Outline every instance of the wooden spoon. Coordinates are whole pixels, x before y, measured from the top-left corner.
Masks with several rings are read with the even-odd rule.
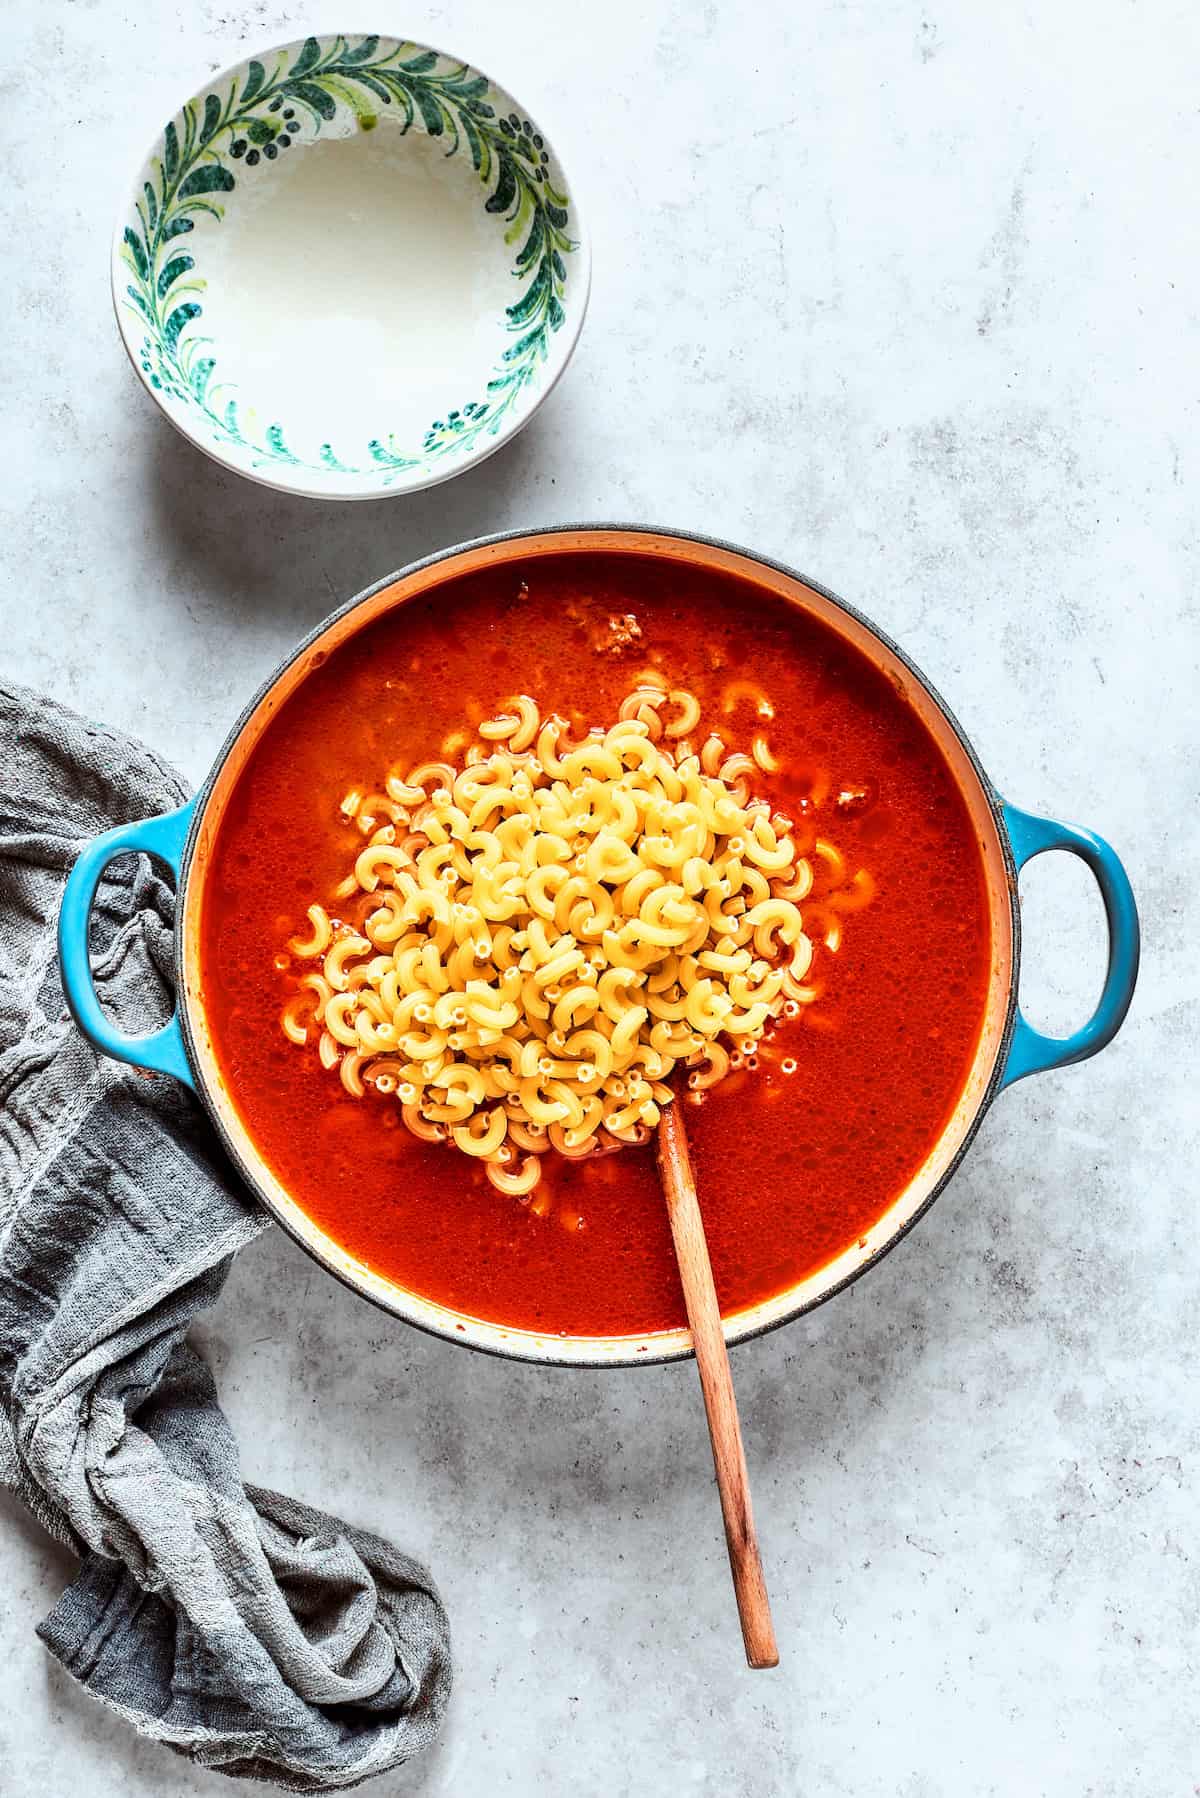
[[[658,1160],[705,1405],[733,1581],[748,1665],[754,1669],[777,1666],[778,1652],[754,1524],[748,1476],[731,1373],[708,1250],[690,1159],[681,1101],[679,1096],[662,1110],[657,1137]]]

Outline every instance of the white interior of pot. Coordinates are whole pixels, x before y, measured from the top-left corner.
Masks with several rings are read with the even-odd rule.
[[[804,583],[737,552],[649,532],[573,530],[541,533],[465,549],[388,584],[333,621],[284,671],[242,725],[226,754],[208,796],[186,879],[182,919],[184,984],[193,1063],[211,1109],[245,1178],[290,1232],[332,1272],[397,1316],[456,1341],[518,1358],[585,1365],[665,1361],[690,1353],[690,1336],[682,1329],[643,1336],[561,1336],[525,1331],[457,1312],[421,1297],[367,1267],[323,1232],[302,1210],[260,1157],[221,1079],[200,995],[199,934],[205,870],[229,795],[250,752],[276,710],[333,649],[384,611],[467,573],[512,560],[586,552],[661,558],[665,562],[697,563],[752,583],[811,611],[859,648],[890,677],[933,734],[964,794],[982,851],[989,894],[992,955],[985,1020],[970,1071],[952,1118],[911,1181],[870,1229],[832,1262],[785,1291],[726,1318],[726,1336],[733,1343],[809,1309],[855,1275],[903,1232],[950,1169],[979,1111],[1001,1049],[1013,976],[1013,895],[991,806],[969,755],[938,705],[903,662],[862,623]]]

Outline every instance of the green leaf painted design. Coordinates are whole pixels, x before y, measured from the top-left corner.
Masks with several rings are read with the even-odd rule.
[[[124,242],[131,254],[135,271],[143,281],[147,279],[149,271],[149,264],[146,250],[142,240],[131,228],[126,227],[124,234]]]
[[[185,325],[200,315],[201,309],[196,303],[185,302],[172,311],[165,324],[163,334],[165,343],[173,350],[177,347],[179,336]]]
[[[301,81],[288,83],[288,91],[326,121],[333,119],[336,113],[336,102],[333,96],[314,81]]]
[[[314,37],[308,37],[291,71],[293,77],[307,73],[319,63],[321,55],[319,41]]]
[[[267,441],[275,455],[280,460],[293,463],[298,460],[287,447],[281,426],[275,422],[267,429],[266,436]]]
[[[182,200],[203,194],[232,191],[235,186],[234,177],[222,166],[214,163],[195,168],[178,187],[177,196]]]
[[[199,401],[203,404],[215,366],[215,361],[211,358],[201,358],[192,369],[192,387]]]
[[[379,36],[365,36],[355,43],[340,35],[329,39],[308,38],[290,61],[282,54],[273,70],[255,58],[220,92],[190,103],[164,129],[160,155],[124,232],[121,254],[131,278],[125,299],[147,328],[140,361],[154,387],[203,419],[215,438],[250,453],[258,466],[283,465],[356,475],[383,470],[386,479],[460,453],[499,431],[547,358],[551,336],[563,325],[567,259],[577,246],[570,237],[568,200],[552,187],[548,158],[531,122],[497,114],[486,77],[410,44],[395,44],[381,54]],[[280,113],[285,104],[298,109],[316,134],[345,105],[365,131],[375,127],[380,106],[396,109],[404,132],[418,125],[430,136],[447,139],[449,157],[464,149],[485,192],[485,210],[505,222],[507,242],[519,243],[511,273],[522,289],[506,313],[513,339],[489,381],[486,398],[469,400],[429,426],[419,447],[375,437],[366,445],[367,467],[323,443],[311,464],[291,449],[278,421],[248,437],[239,406],[193,328],[203,312],[199,301],[180,297],[204,285],[194,278],[173,302],[170,292],[196,262],[171,247],[192,230],[197,212],[222,219],[224,198],[235,191],[248,159],[275,155],[284,135]]]
[[[194,267],[194,259],[188,255],[181,255],[171,259],[163,268],[157,280],[157,294],[160,299],[165,298],[170,287],[186,272]]]
[[[378,34],[365,37],[357,49],[345,51],[343,59],[348,66],[368,62],[376,55],[379,43]]]
[[[414,84],[413,97],[420,111],[427,132],[432,138],[443,135],[443,114],[437,96],[420,84]]]
[[[486,210],[492,213],[506,213],[516,195],[517,187],[517,177],[513,159],[501,151],[498,158],[499,174],[496,190],[486,202]]]

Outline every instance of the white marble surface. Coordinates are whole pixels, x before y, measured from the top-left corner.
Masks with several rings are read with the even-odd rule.
[[[968,1164],[914,1235],[847,1296],[735,1357],[784,1663],[771,1675],[742,1669],[693,1370],[571,1375],[484,1360],[386,1323],[274,1234],[243,1257],[201,1335],[244,1445],[247,1473],[392,1534],[436,1569],[454,1618],[459,1683],[444,1745],[377,1789],[427,1798],[696,1792],[735,1798],[1183,1797],[1198,1787],[1196,1290],[1197,758],[1197,211],[1189,181],[1200,161],[1195,8],[1167,0],[766,5],[608,3],[600,16],[545,1],[376,9],[377,20],[468,52],[510,84],[563,140],[589,208],[595,251],[593,309],[572,371],[525,436],[474,474],[418,498],[343,508],[271,496],[212,468],[161,423],[125,365],[108,308],[106,242],[119,186],[158,118],[212,69],[313,22],[274,0],[198,0],[186,7],[60,1],[6,9],[0,136],[4,236],[0,636],[2,668],[151,741],[198,780],[243,699],[302,630],[369,580],[435,547],[492,529],[564,518],[646,519],[713,531],[773,552],[843,592],[899,637],[951,699],[1002,789],[1021,804],[1094,824],[1125,853],[1144,909],[1143,982],[1122,1038],[1096,1063],[1021,1085],[994,1107]],[[148,1798],[230,1789],[127,1733],[48,1662],[32,1631],[68,1576],[67,1560],[8,1504],[0,1506],[0,1792]],[[1078,1021],[1099,977],[1099,906],[1079,868],[1043,864],[1028,883],[1027,999],[1037,1022]]]

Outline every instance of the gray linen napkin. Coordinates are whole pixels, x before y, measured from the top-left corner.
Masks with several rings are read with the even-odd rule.
[[[57,971],[55,929],[61,885],[82,843],[106,827],[173,808],[188,796],[180,778],[144,748],[22,690],[0,684],[0,1483],[16,1491],[50,1533],[81,1555],[81,1570],[38,1633],[77,1680],[144,1732],[204,1764],[306,1793],[343,1788],[397,1765],[434,1740],[449,1696],[450,1662],[446,1615],[426,1570],[385,1542],[273,1492],[242,1484],[237,1450],[207,1368],[184,1338],[191,1318],[216,1300],[234,1255],[267,1225],[263,1215],[237,1186],[198,1104],[170,1079],[145,1077],[96,1055],[66,1013]],[[139,1033],[162,1021],[171,1006],[173,894],[142,856],[112,864],[98,894],[92,945],[101,997],[122,1027]]]

